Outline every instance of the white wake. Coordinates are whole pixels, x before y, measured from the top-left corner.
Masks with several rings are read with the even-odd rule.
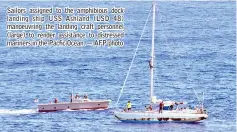
[[[20,109],[18,110],[14,109],[16,110],[12,109],[0,109],[0,115],[16,115],[29,114],[33,114],[38,112],[37,109]]]

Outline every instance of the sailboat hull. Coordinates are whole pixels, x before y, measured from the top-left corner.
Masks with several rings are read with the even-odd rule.
[[[164,111],[163,113],[159,113],[154,111],[147,111],[143,112],[114,112],[114,116],[119,120],[123,122],[139,122],[150,123],[155,122],[153,123],[160,122],[198,122],[200,121],[208,118],[208,115],[206,114],[201,114],[186,112],[168,111]]]

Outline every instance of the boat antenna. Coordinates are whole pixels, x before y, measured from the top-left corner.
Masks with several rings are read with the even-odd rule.
[[[151,56],[151,60],[150,65],[151,65],[150,69],[151,73],[151,78],[150,82],[151,80],[150,91],[150,103],[152,103],[153,94],[154,80],[154,65],[155,51],[154,42],[155,42],[154,38],[155,36],[154,31],[155,33],[155,10],[156,6],[155,8],[156,5],[154,0],[152,6],[153,7],[153,11],[152,24],[152,43]]]
[[[125,79],[123,84],[118,98],[116,103],[115,108],[117,108],[117,106],[123,92],[124,88],[126,84],[126,82],[127,80],[132,67],[135,57],[139,47],[141,40],[145,30],[145,28],[148,22],[150,14],[151,14],[151,10],[150,10],[146,21],[142,31],[142,34],[141,35],[138,43],[134,54],[131,62],[129,68]]]

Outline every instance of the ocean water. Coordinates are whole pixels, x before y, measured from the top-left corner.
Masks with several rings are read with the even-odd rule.
[[[180,123],[162,123],[152,124],[130,123],[123,123],[115,119],[112,113],[122,85],[127,73],[129,66],[148,14],[151,7],[151,2],[51,2],[20,2],[1,2],[0,7],[0,39],[0,131],[98,131],[96,132],[112,131],[121,132],[126,131],[151,132],[155,131],[164,132],[174,131],[211,132],[236,131],[236,36],[236,5],[234,1],[224,2],[157,2],[155,41],[156,56],[155,86],[154,91],[157,97],[168,100],[186,101],[191,104],[198,102],[193,91],[194,88],[199,94],[204,91],[205,97],[204,105],[209,113],[209,118],[199,123],[190,124]],[[5,45],[6,32],[5,27],[5,14],[7,6],[36,7],[49,7],[54,6],[63,7],[67,6],[74,7],[84,7],[91,6],[106,7],[121,6],[126,8],[125,19],[125,27],[126,37],[124,38],[125,44],[124,48],[92,47],[85,47],[81,48],[71,47],[64,47],[6,48]],[[119,103],[119,107],[123,108],[128,100],[132,101],[134,109],[141,109],[149,103],[149,71],[148,60],[150,59],[151,39],[151,18],[147,26],[123,94]],[[80,94],[88,94],[90,99],[111,99],[112,101],[109,109],[105,110],[91,111],[65,111],[45,113],[38,113],[36,109],[37,105],[32,101],[37,97],[41,103],[46,103],[57,97],[62,101],[68,101],[71,90]]]

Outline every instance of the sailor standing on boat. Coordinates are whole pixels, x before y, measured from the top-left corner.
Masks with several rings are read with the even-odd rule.
[[[159,104],[159,113],[162,113],[163,111],[164,104],[163,101]]]
[[[56,97],[54,100],[54,103],[58,103],[58,99]]]
[[[132,105],[130,101],[128,101],[127,106],[127,110],[130,111],[131,111],[131,109]]]
[[[78,92],[75,97],[77,99],[81,98],[80,97],[78,94]]]
[[[71,104],[73,99],[73,94],[71,93],[70,100]]]

